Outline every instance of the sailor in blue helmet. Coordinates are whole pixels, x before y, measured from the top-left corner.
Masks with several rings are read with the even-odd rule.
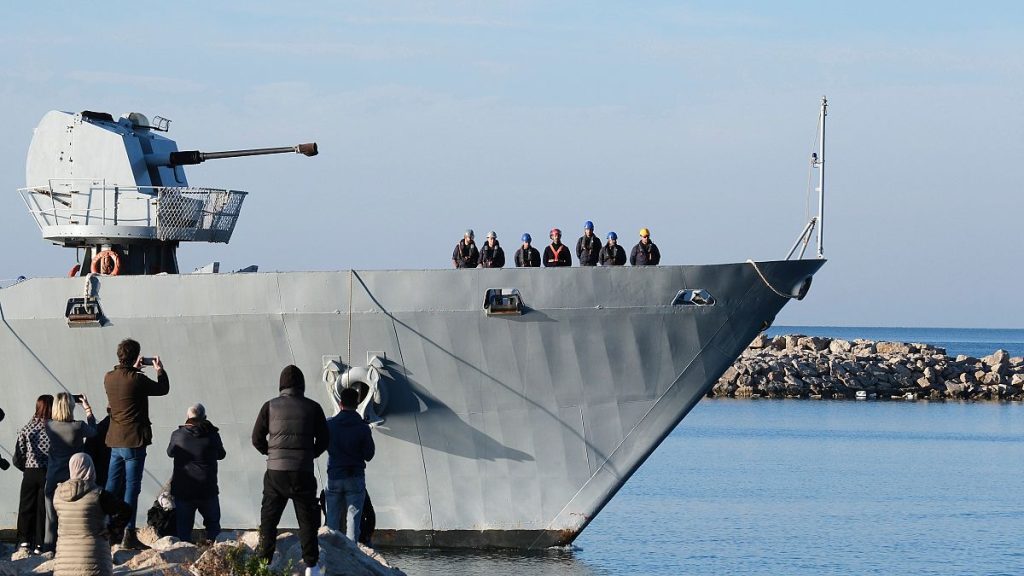
[[[567,267],[572,265],[572,260],[569,248],[561,242],[561,231],[557,228],[553,228],[549,235],[551,242],[545,249],[543,255],[543,263],[545,267]]]
[[[607,235],[607,243],[601,248],[599,262],[601,266],[623,266],[626,262],[626,254],[624,248],[617,244],[617,235],[614,231],[610,231]]]
[[[453,268],[476,268],[479,263],[479,252],[474,240],[474,233],[472,229],[467,229],[464,234],[464,238],[457,243],[453,252],[452,258]]]
[[[517,251],[515,255],[515,263],[517,267],[540,267],[540,254],[538,250],[532,247],[531,243],[532,239],[530,233],[524,233],[521,238],[522,245]]]
[[[578,240],[576,247],[576,253],[581,266],[597,266],[601,248],[601,244],[598,238],[594,233],[594,227],[593,222],[588,220],[584,224],[584,229],[583,234]]]
[[[486,241],[480,250],[480,267],[485,268],[503,268],[505,264],[505,257],[504,252],[497,239],[496,234],[493,230],[488,233]]]

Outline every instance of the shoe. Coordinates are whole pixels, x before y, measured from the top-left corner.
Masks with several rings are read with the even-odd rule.
[[[19,550],[24,550],[28,551],[31,547],[29,543],[27,542],[23,542],[18,545]]]
[[[32,550],[32,554],[38,556],[43,554],[43,550],[41,546],[37,546]]]
[[[138,540],[135,529],[126,529],[121,545],[123,549],[138,550],[146,550],[151,548],[147,545]]]
[[[321,576],[322,574],[321,570],[320,570],[319,566],[314,566],[312,567],[307,567],[305,571],[305,576]]]

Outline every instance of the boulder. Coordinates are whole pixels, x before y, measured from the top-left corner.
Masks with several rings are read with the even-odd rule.
[[[875,345],[875,349],[878,354],[887,355],[905,355],[910,353],[911,349],[907,344],[895,342],[877,342]]]
[[[232,557],[243,558],[253,555],[255,551],[246,544],[240,541],[223,541],[212,544],[194,563],[191,568],[195,574],[204,575],[232,574],[236,563],[232,561]]]
[[[772,339],[769,338],[763,333],[757,335],[747,348],[754,349],[762,349],[766,348],[771,345]]]
[[[188,542],[175,542],[171,543],[163,542],[161,548],[152,547],[151,549],[142,551],[121,566],[131,570],[147,569],[167,565],[174,565],[178,564],[189,565],[195,562],[200,557],[199,548]],[[165,540],[161,538],[155,544]]]
[[[1013,374],[1010,380],[1010,384],[1015,387],[1024,386],[1024,374]]]
[[[998,366],[1009,367],[1010,359],[1009,353],[1005,350],[999,349],[992,354],[983,358],[982,357],[982,362],[991,368],[994,368]]]
[[[17,576],[34,573],[45,574],[51,573],[53,568],[53,553],[49,552],[44,554],[36,556],[31,555],[25,558],[14,561],[4,560],[0,561],[0,576]]]
[[[351,541],[341,532],[331,530],[322,526],[318,533],[320,552],[320,563],[324,575],[329,576],[343,575],[352,576],[392,576],[405,575],[402,571],[387,564],[383,557],[370,549],[359,546]],[[294,574],[301,574],[297,567],[304,567],[301,557],[301,545],[297,542],[271,564],[271,569],[281,570],[291,564]],[[369,549],[372,555],[363,551]]]
[[[852,348],[850,341],[839,339],[833,339],[829,345],[829,349],[831,353],[836,354],[846,354],[850,352]]]

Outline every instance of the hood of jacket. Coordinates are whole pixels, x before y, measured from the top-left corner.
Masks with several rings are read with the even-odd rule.
[[[80,499],[97,488],[95,482],[90,480],[72,479],[58,485],[54,497],[63,501],[73,502]]]
[[[179,426],[179,428],[192,435],[198,437],[204,437],[220,430],[208,420],[204,419],[190,419],[183,425]]]

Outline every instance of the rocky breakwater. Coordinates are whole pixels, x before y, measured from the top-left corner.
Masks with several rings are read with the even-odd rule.
[[[859,340],[847,340],[795,335],[768,337],[762,334],[757,337],[708,393],[712,397],[829,398],[1000,400],[1024,400],[1024,357],[1011,357],[1004,349],[979,359],[963,355],[952,357],[942,348],[925,344]]]
[[[115,545],[111,551],[115,576],[240,576],[252,574],[271,576],[301,576],[304,572],[301,560],[301,549],[297,536],[287,531],[279,535],[275,555],[270,565],[260,564],[254,552],[258,539],[257,532],[225,533],[216,542],[198,546],[180,541],[173,537],[155,538],[150,527],[140,531],[139,539],[152,547],[144,551],[127,550]],[[374,576],[404,576],[402,571],[389,565],[383,556],[372,549],[349,541],[343,534],[321,527],[318,536],[321,556],[320,561],[325,575]],[[11,560],[0,560],[0,576],[33,575],[52,576],[54,567],[53,552],[33,557],[22,551],[15,551],[12,545],[3,545],[2,554]]]

